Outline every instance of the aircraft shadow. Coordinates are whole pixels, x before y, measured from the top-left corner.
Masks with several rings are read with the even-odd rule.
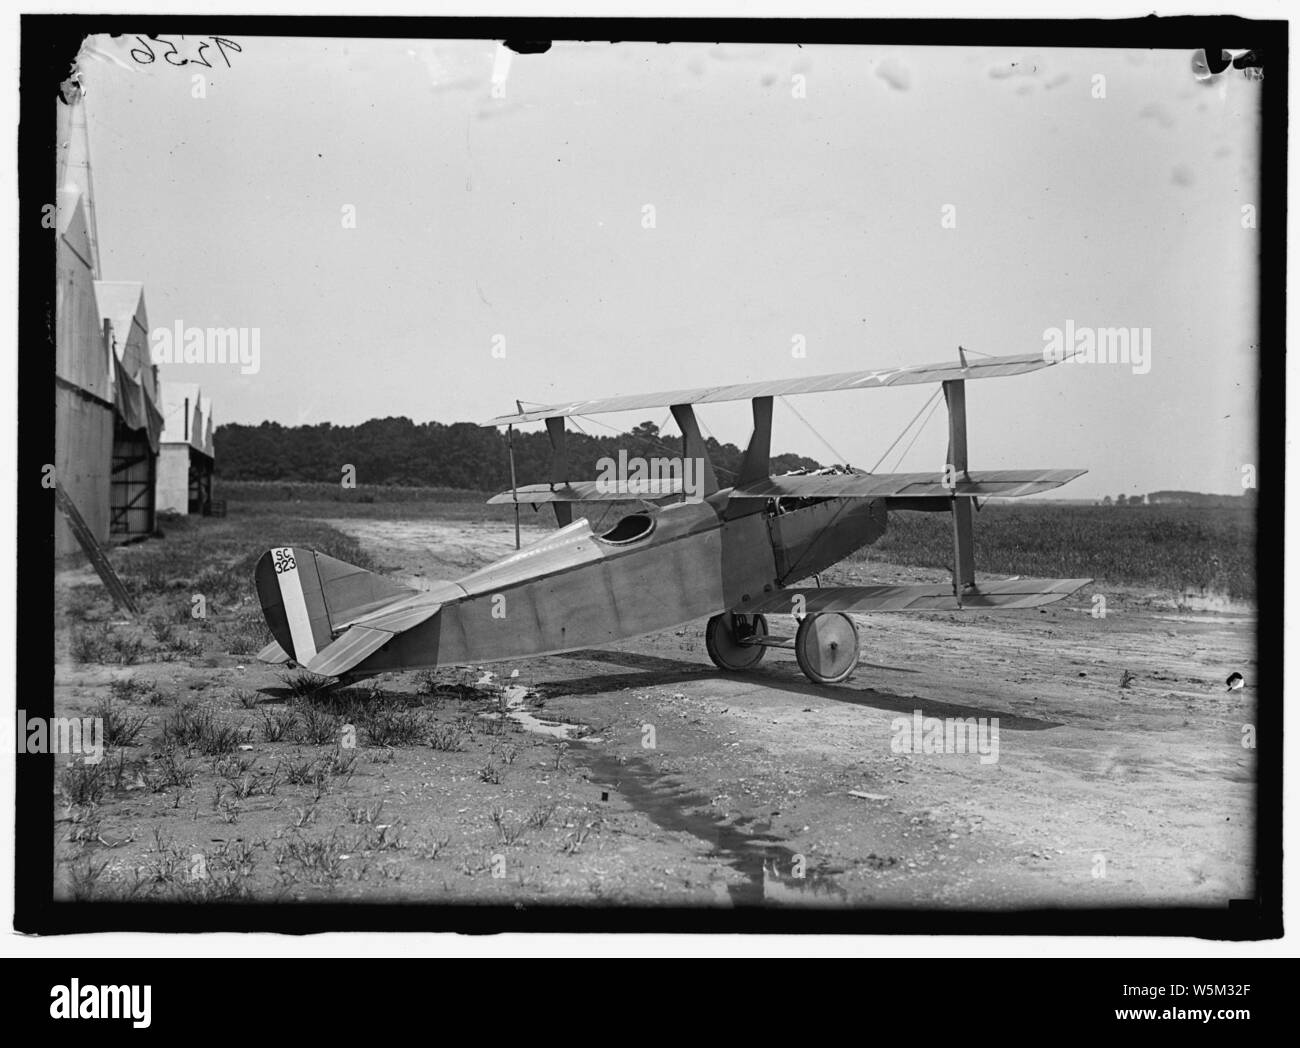
[[[804,678],[794,666],[765,666],[740,674],[726,674],[709,665],[643,654],[610,650],[588,649],[550,656],[554,658],[627,666],[639,673],[615,673],[538,683],[538,689],[548,696],[579,695],[706,680],[754,680],[785,692],[910,715],[919,708],[925,717],[970,717],[999,718],[999,729],[1033,731],[1061,727],[1063,722],[1023,717],[998,709],[935,700],[920,696],[906,697],[869,687],[855,687],[851,684],[833,686],[818,685]]]
[[[578,741],[570,751],[575,760],[589,769],[591,782],[619,792],[630,804],[663,829],[692,835],[711,846],[711,853],[747,876],[746,882],[728,885],[727,890],[733,905],[763,905],[775,889],[781,889],[786,896],[802,896],[813,904],[831,905],[843,901],[846,893],[832,879],[845,870],[814,863],[804,878],[780,881],[778,871],[790,871],[799,857],[782,839],[772,834],[770,821],[731,820],[711,810],[709,797],[682,782],[676,774],[660,772],[638,756],[615,758]]]

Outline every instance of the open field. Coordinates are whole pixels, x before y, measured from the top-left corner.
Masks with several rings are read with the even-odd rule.
[[[1063,506],[1014,511],[1055,515],[1052,536],[995,506],[976,520],[977,564],[992,573],[1086,574],[1109,580],[1039,612],[857,616],[864,644],[858,674],[841,687],[812,686],[785,652],[772,651],[754,673],[734,677],[717,672],[704,653],[702,621],[597,651],[423,674],[387,675],[352,688],[325,690],[308,675],[257,665],[251,655],[268,639],[251,586],[252,565],[267,546],[300,543],[415,583],[458,576],[513,548],[513,513],[459,493],[397,502],[238,500],[229,492],[229,517],[165,523],[166,537],[113,551],[112,560],[145,609],[139,621],[122,621],[87,567],[69,567],[56,577],[56,714],[104,717],[111,743],[102,763],[61,767],[55,800],[57,893],[79,898],[438,901],[1008,907],[1031,905],[1220,904],[1252,891],[1254,750],[1242,747],[1243,726],[1254,723],[1255,691],[1224,692],[1223,679],[1234,669],[1254,681],[1253,613],[1213,614],[1180,609],[1189,584],[1238,595],[1246,524],[1193,509],[1181,521],[1161,507],[1100,510],[1072,531]],[[825,580],[943,581],[948,537],[936,518],[897,515],[884,541]],[[998,757],[897,751],[898,723],[919,710],[926,717],[999,719]],[[1217,555],[1227,575],[1187,575],[1190,558]],[[549,518],[523,511],[529,534],[541,534]],[[1158,537],[1183,524],[1190,529],[1173,549]],[[1107,616],[1093,617],[1095,593],[1107,596]],[[1071,549],[1092,551],[1086,560],[1052,559]],[[1161,512],[1157,529],[1135,515]]]
[[[355,488],[344,488],[339,484],[297,481],[241,481],[219,480],[215,485],[214,496],[254,509],[270,504],[291,504],[297,507],[308,507],[318,516],[374,516],[380,513],[384,516],[413,514],[444,519],[484,519],[513,520],[513,508],[508,506],[486,506],[487,499],[495,492],[478,492],[452,488],[365,485]]]
[[[1230,601],[1253,602],[1256,597],[1254,514],[1252,509],[1165,505],[1128,507],[1084,506],[1022,501],[985,504],[975,521],[975,558],[980,569],[991,573],[1049,577],[1093,577],[1100,586],[1134,586],[1194,600],[1225,598]],[[950,565],[951,523],[946,514],[891,513],[889,529],[879,543],[865,551],[865,558],[926,567]]]

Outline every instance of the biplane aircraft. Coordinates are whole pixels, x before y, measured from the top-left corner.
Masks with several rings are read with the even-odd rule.
[[[725,672],[753,668],[771,647],[793,647],[799,667],[815,683],[846,681],[858,664],[859,640],[851,613],[1032,608],[1062,600],[1091,579],[976,580],[972,553],[973,513],[979,499],[1017,497],[1057,488],[1085,472],[1077,469],[968,470],[965,386],[970,380],[1021,375],[1056,363],[1039,355],[991,357],[968,363],[963,351],[960,361],[566,403],[521,410],[485,422],[499,428],[544,421],[553,453],[551,478],[494,496],[489,502],[553,506],[559,529],[464,577],[418,590],[303,547],[271,548],[256,565],[256,588],[274,640],[258,656],[269,663],[294,662],[319,675],[351,679],[387,672],[515,659],[596,647],[707,617],[706,647],[711,660]],[[941,383],[948,414],[948,455],[943,471],[892,474],[845,471],[773,476],[769,468],[773,397],[832,390],[863,390],[918,383]],[[683,436],[683,456],[700,464],[698,489],[688,497],[679,478],[603,483],[570,478],[566,451],[565,418],[668,406]],[[947,585],[797,586],[884,535],[890,511],[949,512],[953,526],[953,580]],[[695,415],[696,405],[751,399],[754,429],[732,486],[720,486]],[[597,534],[584,516],[574,520],[573,506],[609,501],[638,503],[611,527]],[[793,639],[769,635],[767,615],[791,613],[799,624]]]

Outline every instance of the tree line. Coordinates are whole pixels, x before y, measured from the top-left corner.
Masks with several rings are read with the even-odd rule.
[[[511,484],[509,451],[506,432],[469,423],[415,423],[404,416],[370,420],[355,426],[337,426],[329,423],[295,426],[266,421],[258,425],[224,424],[214,434],[216,476],[229,480],[338,482],[343,466],[353,465],[358,484],[429,486],[488,491],[508,490]],[[681,436],[665,435],[649,420],[624,433],[597,436],[569,431],[566,442],[571,479],[596,479],[600,458],[617,458],[619,450],[647,459],[681,455]],[[520,485],[548,481],[551,468],[551,448],[545,431],[515,431],[513,438],[517,481]],[[708,454],[724,486],[730,484],[743,460],[743,448],[707,437]],[[821,468],[816,459],[784,453],[770,460],[773,475],[801,468]]]
[[[1181,490],[1169,490],[1153,492],[1146,494],[1120,494],[1112,498],[1109,494],[1102,499],[1102,506],[1135,506],[1168,504],[1219,507],[1236,507],[1246,503],[1252,504],[1255,497],[1255,489],[1248,489],[1241,495],[1223,495]]]

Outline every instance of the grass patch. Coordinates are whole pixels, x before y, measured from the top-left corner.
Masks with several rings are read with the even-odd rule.
[[[464,729],[458,724],[434,724],[429,728],[427,741],[430,747],[440,752],[459,752],[463,750],[467,735]]]
[[[332,682],[331,678],[304,671],[279,674],[279,678],[283,686],[289,691],[291,699],[297,700],[310,699],[316,696]]]
[[[233,620],[220,625],[218,632],[226,651],[233,656],[244,656],[255,655],[273,639],[260,611],[245,611],[237,614]]]
[[[60,789],[67,803],[79,805],[93,805],[100,801],[109,787],[105,769],[102,763],[88,764],[79,761],[66,765],[60,777]]]
[[[359,722],[368,745],[380,747],[416,746],[424,743],[429,733],[426,717],[419,708],[405,708],[388,705],[368,708]]]
[[[160,793],[171,787],[188,788],[192,786],[195,775],[194,770],[180,759],[178,751],[175,747],[167,747],[157,754],[152,766],[146,767],[140,774],[140,783],[154,793]]]
[[[209,708],[185,706],[176,710],[163,726],[162,741],[165,747],[180,746],[197,751],[207,757],[231,752],[248,739],[247,731],[219,720]]]
[[[114,664],[131,665],[138,661],[145,650],[144,640],[132,635],[117,633],[110,624],[105,623],[95,627],[80,627],[73,630],[68,651],[75,662],[83,664]]]
[[[295,734],[297,722],[297,713],[291,709],[285,712],[269,711],[263,711],[262,736],[264,741],[272,743],[283,741],[292,738]]]
[[[102,733],[101,737],[105,746],[113,748],[135,745],[138,738],[150,719],[144,714],[131,714],[120,709],[112,699],[103,699],[91,709],[90,716],[100,720]]]
[[[491,820],[497,832],[500,844],[512,845],[522,838],[528,827],[526,823],[522,821],[511,823],[506,820],[503,810],[498,807],[491,811]]]
[[[341,719],[324,708],[304,703],[298,707],[297,736],[304,743],[316,745],[328,744],[338,740],[342,725]]]
[[[152,694],[156,689],[156,685],[150,684],[133,677],[112,680],[109,685],[109,696],[115,702],[125,704],[146,702],[151,705],[155,704],[150,699]]]

